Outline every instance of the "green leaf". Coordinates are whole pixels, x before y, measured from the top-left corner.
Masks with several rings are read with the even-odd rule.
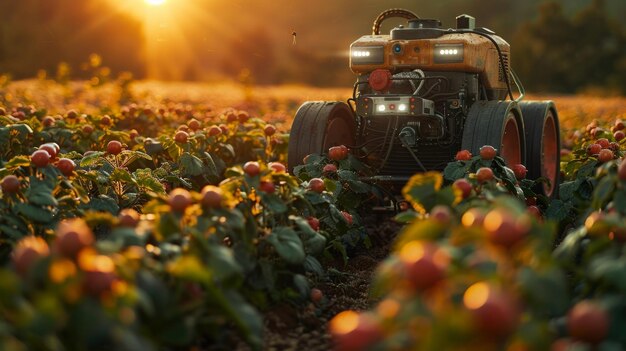
[[[611,177],[604,177],[597,185],[593,194],[592,203],[592,209],[601,209],[612,197],[613,193],[615,189],[615,183]]]
[[[97,151],[83,157],[79,163],[80,167],[88,167],[103,163],[102,157],[103,157],[105,153],[100,151]]]
[[[223,293],[228,306],[223,306],[229,313],[232,318],[243,332],[243,334],[254,350],[260,350],[262,345],[263,320],[256,309],[243,299],[240,294],[234,291],[228,290]]]
[[[577,190],[581,183],[581,180],[577,180],[575,181],[571,181],[562,183],[559,187],[559,192],[560,198],[564,201],[568,201],[572,199],[573,199],[575,191]]]
[[[149,167],[144,169],[139,169],[134,172],[133,176],[136,180],[136,184],[140,189],[144,190],[146,189],[153,192],[157,194],[165,194],[165,189],[162,183],[158,179],[154,177]]]
[[[287,262],[287,263],[295,265],[302,264],[305,258],[305,254],[301,239],[293,229],[289,227],[277,227],[266,238],[275,248],[279,256]]]
[[[116,215],[119,211],[119,207],[114,199],[108,196],[104,195],[99,195],[98,197],[94,198],[87,204],[83,206],[93,210],[104,212],[108,212]]]
[[[321,264],[314,256],[308,255],[307,255],[303,264],[304,268],[307,272],[311,272],[316,274],[319,276],[323,276],[324,272],[323,268]]]
[[[358,194],[362,194],[369,193],[371,189],[371,187],[367,184],[363,182],[356,180],[348,180],[347,182],[350,189],[356,193]]]
[[[444,178],[448,181],[452,182],[458,179],[463,178],[468,171],[471,163],[467,162],[459,161],[455,161],[447,164],[443,172]]]
[[[27,155],[20,155],[14,157],[3,166],[8,169],[13,169],[21,167],[29,167],[31,162],[30,161],[30,157]]]
[[[9,238],[17,241],[18,240],[22,238],[28,234],[27,232],[23,232],[14,228],[4,224],[0,224],[0,237],[7,238]]]
[[[213,159],[213,158],[209,153],[205,152],[204,153],[204,162],[206,166],[205,168],[207,172],[206,171],[206,175],[210,177],[218,177],[219,175],[218,170],[216,164]]]
[[[617,259],[611,255],[605,255],[593,259],[589,267],[589,274],[590,278],[604,282],[619,289],[622,293],[626,292],[626,261],[623,259]]]
[[[181,155],[180,159],[181,171],[181,175],[186,176],[196,176],[204,174],[204,165],[201,159],[187,152],[186,152]]]
[[[565,275],[560,269],[554,268],[550,268],[537,271],[527,267],[523,267],[518,275],[518,281],[522,291],[526,298],[527,304],[538,314],[547,317],[556,317],[564,314],[567,310],[569,306],[568,291],[568,283]]]
[[[136,181],[135,180],[132,176],[127,170],[121,168],[117,168],[111,173],[110,180],[113,181],[119,181],[132,184],[137,185]]]
[[[48,223],[52,222],[53,218],[52,212],[46,209],[41,208],[27,203],[19,203],[15,205],[17,212],[24,216],[28,219],[35,222],[40,223]]]
[[[559,222],[566,219],[569,215],[572,209],[573,209],[573,205],[571,201],[565,202],[561,200],[555,199],[550,204],[545,214],[548,219],[554,220]]]
[[[263,205],[270,211],[276,214],[281,214],[287,212],[288,208],[285,202],[276,194],[269,194],[264,192],[260,192]]]
[[[211,279],[213,276],[212,272],[208,270],[206,266],[202,263],[198,257],[189,255],[180,257],[176,260],[170,263],[167,268],[168,272],[173,276],[181,279],[201,283],[210,283]]]
[[[290,219],[295,222],[300,232],[300,235],[304,246],[305,252],[309,254],[316,255],[320,254],[324,249],[326,245],[326,238],[322,235],[316,231],[311,228],[307,220],[301,217],[297,216],[289,216]]]
[[[589,177],[593,174],[596,165],[597,165],[598,161],[594,159],[589,159],[588,161],[579,168],[576,174],[576,178],[579,179],[583,179]]]
[[[28,201],[36,205],[43,206],[54,206],[54,207],[58,206],[58,202],[56,198],[49,192],[37,191],[39,192],[31,193],[28,197]]]
[[[295,274],[293,278],[293,281],[294,285],[299,293],[300,293],[301,297],[306,298],[309,296],[310,292],[311,289],[308,281],[306,277],[300,274]]]
[[[215,281],[219,283],[229,280],[238,280],[242,278],[243,274],[243,269],[236,260],[233,253],[229,248],[222,246],[218,246],[210,245],[209,250],[208,265],[213,271]]]

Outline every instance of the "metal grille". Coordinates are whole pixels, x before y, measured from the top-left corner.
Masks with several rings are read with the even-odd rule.
[[[499,81],[503,81],[505,80],[504,75],[505,70],[508,75],[509,69],[509,58],[507,54],[502,54],[502,60],[504,63],[504,70],[501,63],[499,66]]]

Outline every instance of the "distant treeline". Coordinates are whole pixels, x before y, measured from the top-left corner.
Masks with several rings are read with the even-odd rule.
[[[180,29],[190,46],[185,54],[182,50],[161,51],[161,65],[178,65],[179,70],[150,70],[151,78],[189,80],[199,80],[227,77],[238,79],[247,71],[247,77],[257,84],[299,83],[317,85],[349,86],[355,80],[348,68],[346,52],[350,42],[367,33],[372,19],[387,6],[376,0],[362,0],[358,13],[348,11],[349,3],[322,0],[315,6],[289,0],[277,0],[271,3],[234,0],[227,3],[210,0],[194,0],[195,8],[203,8],[210,16],[201,21],[185,20]],[[453,26],[453,17],[465,11],[475,16],[479,25],[496,29],[513,47],[512,64],[528,91],[569,93],[594,90],[626,94],[626,26],[616,21],[615,8],[626,10],[621,0],[526,0],[486,0],[478,2],[451,0],[422,5],[416,9],[414,0],[398,0],[397,6],[411,9],[425,17],[440,17],[446,26]],[[147,56],[147,40],[143,24],[139,19],[112,6],[114,0],[1,0],[0,5],[0,73],[8,73],[15,79],[33,77],[42,69],[53,77],[61,61],[67,63],[72,69],[72,78],[85,78],[88,73],[80,69],[93,53],[97,53],[114,74],[127,70],[139,79],[148,75],[147,62],[156,58]],[[291,31],[298,29],[298,45],[292,45]]]

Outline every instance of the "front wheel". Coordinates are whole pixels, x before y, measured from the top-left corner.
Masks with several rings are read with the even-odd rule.
[[[288,149],[288,168],[291,174],[296,166],[303,164],[303,158],[312,153],[320,154],[326,152],[330,147],[340,145],[353,146],[356,142],[356,124],[355,117],[352,110],[346,103],[337,101],[331,102],[316,101],[312,102],[305,102],[297,111],[291,127]]]

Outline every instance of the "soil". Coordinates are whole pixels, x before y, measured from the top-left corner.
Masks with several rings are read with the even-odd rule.
[[[390,219],[372,216],[366,224],[366,229],[372,245],[368,248],[364,247],[355,249],[351,254],[347,264],[340,258],[329,261],[323,263],[328,273],[326,280],[319,283],[316,287],[323,291],[324,297],[318,304],[311,303],[307,306],[280,305],[273,308],[265,313],[264,345],[263,350],[304,350],[311,351],[332,349],[332,341],[328,331],[328,323],[334,316],[343,311],[350,310],[361,311],[370,309],[375,306],[377,301],[369,297],[369,288],[376,268],[381,261],[388,256],[393,241],[401,227]],[[237,341],[235,346],[227,350],[251,350],[243,341]]]

